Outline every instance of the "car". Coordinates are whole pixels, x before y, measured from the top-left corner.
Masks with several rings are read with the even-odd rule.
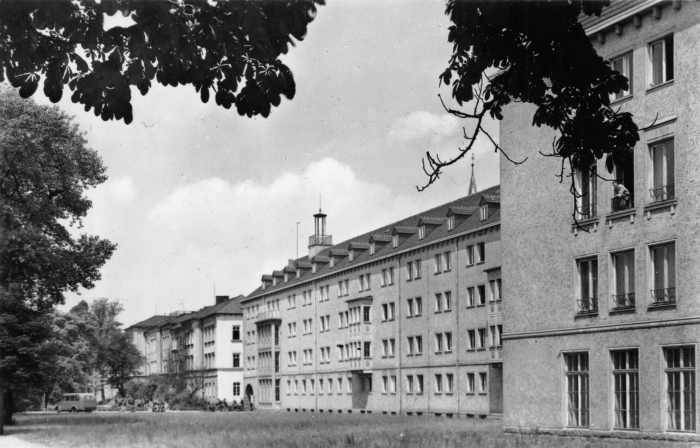
[[[62,411],[73,412],[91,412],[97,408],[97,401],[95,395],[90,393],[71,393],[62,395],[62,400],[55,406],[55,410],[58,414]]]

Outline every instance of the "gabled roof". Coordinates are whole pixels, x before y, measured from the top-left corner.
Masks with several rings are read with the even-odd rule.
[[[425,225],[437,226],[441,225],[445,222],[446,218],[447,217],[429,217],[425,216],[420,218],[417,225],[420,227],[420,226]]]
[[[327,275],[333,272],[342,272],[344,269],[382,258],[420,246],[428,245],[432,242],[468,232],[472,229],[477,229],[498,224],[500,220],[500,209],[496,209],[486,220],[481,221],[478,212],[478,206],[482,196],[486,196],[495,201],[500,197],[500,186],[495,186],[472,195],[464,197],[451,201],[418,214],[381,227],[321,250],[311,261],[317,263],[316,272],[308,272],[300,278],[294,278],[285,283],[279,283],[273,286],[268,286],[263,290],[262,285],[245,298],[246,301],[259,296],[273,294],[277,291],[293,287]],[[343,252],[347,253],[347,248],[365,246],[372,242],[391,242],[393,237],[389,234],[395,227],[417,229],[414,233],[408,235],[400,246],[394,248],[392,244],[376,244],[375,253],[371,254],[368,250],[358,251],[351,262],[347,256],[338,260],[332,269],[328,264],[330,252],[339,253]],[[420,220],[434,222],[437,226],[423,240],[418,239],[417,227]],[[448,231],[447,218],[448,214],[456,214],[462,216],[454,229]]]
[[[272,276],[275,277],[284,277],[284,273],[282,271],[274,270]]]
[[[298,261],[295,263],[297,268],[304,269],[311,269],[313,264],[307,261]]]
[[[483,205],[488,203],[499,204],[500,204],[500,196],[490,195],[483,195],[480,200],[479,205]]]
[[[296,273],[296,268],[293,266],[286,266],[283,270],[283,272],[290,273]]]
[[[417,227],[401,226],[394,226],[393,230],[392,231],[392,235],[395,234],[413,234],[417,232]]]
[[[348,250],[340,248],[332,248],[334,249],[330,249],[329,253],[330,257],[344,257],[348,256]]]

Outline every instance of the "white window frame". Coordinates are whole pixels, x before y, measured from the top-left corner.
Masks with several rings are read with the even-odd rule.
[[[647,43],[647,89],[649,89],[665,84],[674,80],[675,76],[675,59],[676,53],[673,47],[675,43],[674,34],[669,34],[649,42]],[[654,81],[654,63],[653,58],[655,46],[661,43],[661,73],[662,79]],[[668,77],[667,68],[668,62],[667,57],[668,49],[667,47],[669,40],[672,47],[672,57],[671,61],[672,69],[671,77]]]
[[[633,51],[628,51],[610,59],[610,65],[612,69],[617,71],[627,78],[629,82],[629,90],[623,90],[617,93],[612,93],[610,97],[611,102],[630,97],[634,94],[634,85],[633,81],[634,75],[634,62]],[[621,61],[621,70],[616,70],[614,66],[617,61]]]

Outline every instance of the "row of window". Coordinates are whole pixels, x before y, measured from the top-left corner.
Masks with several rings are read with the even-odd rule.
[[[478,350],[487,348],[486,342],[487,330],[486,328],[481,328],[479,329],[467,330],[467,343],[468,345],[467,350]],[[491,347],[502,347],[502,325],[493,325],[489,326],[490,344]]]
[[[648,280],[649,288],[649,306],[674,306],[676,302],[676,259],[675,242],[648,246],[649,263],[651,270]],[[635,249],[631,249],[611,253],[610,257],[612,268],[611,272],[610,293],[612,310],[618,310],[635,309],[639,301],[636,295],[636,274]],[[599,308],[598,271],[598,256],[576,259],[577,271],[577,309],[580,314],[597,313]]]
[[[666,429],[672,431],[695,431],[697,419],[696,410],[695,348],[692,346],[663,348],[664,363],[663,386],[664,392]],[[645,402],[644,397],[640,397],[639,353],[637,349],[629,350],[614,350],[610,352],[611,360],[611,378],[613,390],[614,429],[639,429],[640,404]],[[565,353],[566,409],[566,418],[568,427],[590,427],[590,377],[589,356],[588,352]]]
[[[651,88],[668,82],[674,80],[674,40],[673,35],[670,35],[652,42],[647,45],[647,68],[646,72],[647,84],[647,88]],[[634,94],[633,76],[634,70],[634,63],[633,52],[631,51],[619,56],[612,58],[610,62],[612,68],[626,77],[629,81],[629,88],[612,95],[611,100],[616,100],[628,97]]]

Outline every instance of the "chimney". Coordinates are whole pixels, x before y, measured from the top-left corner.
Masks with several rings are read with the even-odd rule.
[[[332,246],[332,235],[326,235],[326,219],[327,215],[322,213],[321,208],[318,213],[314,215],[315,221],[315,234],[309,237],[309,258],[313,258],[314,256],[318,255],[320,251],[327,247]]]
[[[216,302],[215,304],[217,305],[229,300],[229,296],[227,295],[220,295],[222,296],[217,295],[216,298]]]

